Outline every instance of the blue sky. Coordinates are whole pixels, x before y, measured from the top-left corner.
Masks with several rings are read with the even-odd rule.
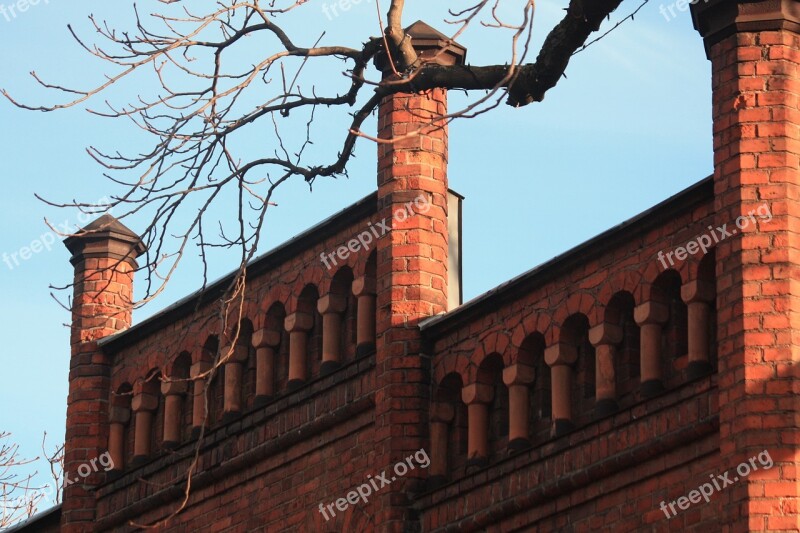
[[[669,22],[659,12],[660,3],[650,3],[635,18],[573,60],[564,79],[542,102],[520,109],[501,108],[480,118],[455,122],[450,128],[450,187],[464,195],[464,293],[467,300],[631,217],[712,173],[710,67],[687,11]],[[94,201],[116,192],[84,150],[89,144],[114,151],[142,146],[142,136],[128,123],[93,117],[80,108],[49,114],[19,111],[3,101],[0,105],[0,165],[3,187],[0,197],[0,254],[12,255],[35,241],[50,241],[44,217],[57,224],[80,222],[76,212],[51,208],[34,199],[34,192],[51,199]],[[11,431],[26,456],[38,455],[43,431],[53,443],[63,440],[69,358],[68,313],[52,299],[50,285],[68,284],[72,273],[67,250],[58,242],[15,264],[0,263],[0,291],[6,304],[0,307],[0,330],[4,343],[0,391],[0,430]],[[60,99],[37,88],[28,73],[33,70],[48,80],[84,87],[103,78],[104,65],[77,48],[65,26],[70,24],[91,41],[92,33],[86,17],[91,13],[125,27],[130,21],[130,2],[44,0],[9,19],[0,14],[0,86],[31,103],[54,103]],[[261,248],[263,252],[370,193],[375,187],[375,147],[362,141],[348,179],[317,181],[312,192],[300,180],[283,185],[276,198],[280,206],[269,215]],[[299,43],[313,43],[324,30],[323,44],[344,43],[355,46],[368,35],[377,35],[374,1],[365,0],[335,17],[326,17],[321,6],[333,1],[311,1],[288,22]],[[504,63],[508,40],[477,27],[459,40],[468,48],[470,64]],[[159,298],[134,314],[140,321],[200,285],[198,265],[190,262]],[[535,50],[561,15],[568,0],[540,0],[535,22]],[[317,149],[337,152],[344,134],[344,123],[334,122],[314,138]],[[404,22],[422,19],[447,33],[441,8],[409,6]],[[108,94],[119,103],[155,87],[145,77]],[[236,252],[214,254],[209,272],[214,279],[234,267]],[[336,70],[316,71],[308,67],[306,84],[343,83]],[[609,25],[639,6],[637,0],[627,0]],[[151,0],[139,3],[142,14],[157,10],[159,3]],[[284,122],[290,136],[305,121]],[[256,138],[244,150],[257,154],[261,145]],[[451,110],[464,101],[462,96],[451,93]],[[127,224],[135,231],[145,223],[132,218]]]

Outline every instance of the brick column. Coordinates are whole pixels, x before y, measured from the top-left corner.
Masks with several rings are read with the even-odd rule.
[[[161,391],[164,398],[163,445],[166,448],[174,448],[182,442],[183,409],[184,398],[187,391],[187,381],[174,381],[172,382],[162,382],[161,387]]]
[[[574,427],[572,408],[572,385],[574,378],[574,372],[573,367],[577,360],[577,351],[574,346],[562,343],[558,343],[545,350],[545,361],[550,368],[551,376],[551,409],[553,425],[551,433],[555,436],[559,436],[571,431]]]
[[[293,389],[301,385],[306,382],[308,378],[307,357],[307,348],[309,332],[313,329],[314,323],[314,318],[311,314],[300,312],[296,312],[286,317],[285,322],[285,328],[289,335],[289,351],[288,388]]]
[[[108,451],[114,466],[113,470],[120,473],[125,467],[125,429],[130,421],[131,415],[130,408],[121,406],[112,406],[110,409],[109,418],[110,426]]]
[[[480,383],[475,383],[462,387],[462,401],[467,405],[468,415],[468,438],[467,467],[481,467],[486,465],[488,460],[489,407],[494,397],[494,389],[491,385]]]
[[[134,443],[133,464],[139,464],[148,459],[152,452],[151,447],[151,439],[153,428],[153,423],[154,413],[158,406],[158,396],[144,392],[134,395],[131,408],[134,414]]]
[[[508,387],[509,401],[509,425],[508,446],[510,450],[521,450],[530,446],[530,386],[534,383],[535,371],[533,367],[518,363],[503,369],[503,382]]]
[[[275,364],[275,359],[281,340],[281,332],[267,329],[262,329],[255,332],[253,336],[253,341],[256,351],[256,394],[254,402],[255,406],[263,406],[274,396]]]
[[[206,397],[206,388],[210,385],[206,373],[212,369],[213,365],[212,361],[199,361],[191,365],[190,370],[190,375],[193,385],[192,438],[197,438],[200,434],[203,428],[208,426],[208,403]],[[198,376],[205,376],[201,378]]]
[[[653,396],[663,391],[663,378],[664,356],[662,348],[663,328],[669,318],[669,310],[666,305],[653,301],[648,301],[634,308],[634,319],[640,328],[640,386],[642,394],[646,397]]]
[[[429,468],[429,479],[431,487],[436,487],[445,483],[449,476],[448,453],[449,431],[450,424],[454,421],[455,411],[454,407],[448,403],[438,402],[431,405],[430,422],[430,456],[431,462]]]
[[[323,375],[330,373],[339,367],[341,363],[342,315],[346,308],[347,304],[346,298],[340,295],[332,294],[328,294],[318,300],[317,307],[319,312],[322,316],[323,322],[322,363],[321,361],[320,373]]]
[[[616,371],[617,347],[623,340],[624,333],[622,328],[616,325],[608,323],[602,323],[589,330],[589,341],[595,348],[595,376],[596,380],[595,399],[595,416],[600,417],[616,412],[618,408],[616,384]]]
[[[772,469],[761,468],[721,492],[721,526],[729,531],[796,530],[800,527],[800,483],[797,478],[800,438],[800,364],[800,291],[798,265],[800,257],[800,125],[800,3],[796,0],[726,0],[695,4],[692,10],[696,28],[703,34],[713,76],[713,112],[715,161],[715,225],[733,227],[738,217],[759,212],[738,234],[720,242],[716,251],[721,472],[766,451],[774,462]]]
[[[418,323],[423,319],[448,310],[447,126],[436,118],[447,114],[447,94],[445,90],[432,90],[419,93],[388,95],[381,101],[378,116],[378,138],[396,141],[378,144],[378,220],[384,219],[391,227],[391,233],[377,240],[376,411],[376,468],[386,468],[427,445],[430,373],[430,362],[424,353]],[[376,502],[375,524],[380,524],[379,531],[402,531],[409,514],[407,492],[422,487],[421,479],[428,474],[416,468],[382,492]],[[462,63],[466,52],[461,46],[447,43],[447,37],[421,22],[405,30],[422,60],[446,64]],[[375,61],[387,79],[393,76],[385,53]]]
[[[224,347],[220,354],[222,358],[228,357],[224,370],[224,384],[223,421],[229,421],[234,419],[241,415],[243,408],[243,381],[244,365],[247,361],[249,354],[249,346],[242,344],[237,344],[232,347],[230,346]]]
[[[146,251],[139,237],[110,215],[104,215],[64,242],[72,256],[70,260],[74,268],[74,279],[71,336],[71,351],[64,459],[64,473],[73,477],[80,466],[94,460],[107,451],[109,435],[110,360],[97,345],[98,340],[130,327],[132,321],[133,277],[137,267],[136,258]],[[62,512],[62,531],[68,533],[84,531],[92,526],[95,513],[95,500],[90,488],[103,481],[104,472],[97,472],[64,489]]]
[[[375,350],[376,342],[376,280],[365,276],[353,280],[352,290],[357,299],[357,320],[356,333],[357,341],[356,356],[359,357],[371,353]]]
[[[696,378],[709,373],[712,370],[709,359],[710,338],[709,337],[712,306],[715,301],[715,288],[711,283],[700,280],[695,280],[684,285],[681,289],[682,300],[687,304],[688,316],[688,364],[687,373],[690,379]]]

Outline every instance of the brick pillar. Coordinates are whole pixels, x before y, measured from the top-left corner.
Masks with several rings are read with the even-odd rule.
[[[64,242],[72,256],[70,260],[74,268],[74,279],[71,336],[71,352],[64,459],[64,473],[75,478],[79,467],[97,458],[108,450],[109,442],[110,360],[97,345],[98,340],[130,327],[132,319],[133,279],[137,258],[145,249],[139,237],[110,215],[104,215]],[[103,481],[103,472],[97,472],[64,489],[62,513],[62,532],[80,532],[91,528],[95,513],[95,501],[91,488]]]
[[[683,285],[681,291],[682,300],[687,304],[688,318],[688,362],[687,375],[692,379],[708,374],[712,370],[710,362],[710,324],[712,307],[715,301],[715,288],[712,283],[700,280],[696,280]]]
[[[132,402],[132,410],[134,414],[134,442],[133,463],[137,465],[141,464],[147,460],[153,451],[151,448],[151,442],[154,429],[153,424],[154,414],[158,407],[159,403],[159,399],[156,395],[146,392],[141,392],[134,395]]]
[[[508,446],[510,450],[520,450],[530,447],[530,387],[534,383],[535,368],[524,364],[518,363],[503,369],[503,382],[508,387],[509,401],[509,423]]]
[[[337,369],[341,364],[341,342],[343,333],[342,328],[343,314],[347,306],[347,299],[341,295],[329,294],[318,300],[317,306],[318,312],[322,315],[323,327],[322,360],[320,370],[321,375],[327,374]]]
[[[130,407],[118,406],[110,406],[109,421],[110,424],[108,449],[113,467],[114,471],[121,472],[125,467],[125,430],[131,419]]]
[[[357,358],[375,351],[376,329],[376,280],[367,276],[363,276],[353,281],[352,290],[357,299],[357,324],[356,328],[357,338]]]
[[[263,406],[274,396],[275,392],[275,358],[280,346],[281,334],[279,331],[270,330],[265,328],[254,333],[253,338],[253,343],[256,349],[256,394],[254,402],[255,406]]]
[[[724,0],[692,5],[695,26],[704,37],[707,53],[712,63],[716,225],[735,229],[737,234],[720,242],[716,252],[721,473],[765,451],[774,462],[773,468],[762,468],[739,480],[720,494],[722,508],[719,521],[727,531],[796,530],[800,527],[800,484],[797,478],[800,455],[800,385],[798,381],[800,363],[800,287],[797,283],[800,241],[800,112],[800,3],[796,0]],[[761,214],[740,229],[736,227],[737,218],[755,211]]]
[[[484,467],[488,462],[489,450],[488,446],[489,426],[489,412],[491,403],[494,398],[494,388],[490,385],[482,383],[475,383],[462,387],[462,400],[467,407],[468,415],[468,424],[467,467]]]
[[[454,422],[455,412],[454,408],[450,403],[436,402],[431,405],[430,420],[430,449],[429,454],[431,461],[429,468],[429,479],[431,487],[439,486],[445,483],[449,476],[448,452],[448,448],[450,425]]]
[[[447,114],[447,95],[444,89],[410,94],[396,94],[385,97],[380,105],[378,119],[379,139],[395,139],[416,132],[413,136],[378,145],[378,217],[391,225],[392,232],[377,241],[377,318],[376,469],[388,468],[427,445],[430,373],[430,363],[422,352],[422,340],[418,325],[421,320],[447,310],[448,297],[447,168],[447,127],[441,121],[430,128],[431,119]],[[407,491],[421,488],[420,480],[429,474],[421,469],[415,469],[382,492],[376,503],[375,522],[382,531],[403,531],[404,523],[409,520]],[[457,45],[447,45],[446,37],[421,22],[405,30],[421,58],[443,64],[463,62],[465,50]],[[385,54],[375,62],[388,78],[393,75]],[[434,59],[435,53],[446,47],[445,51]]]
[[[161,383],[161,391],[162,395],[165,399],[164,409],[163,430],[163,446],[166,448],[173,448],[178,446],[182,442],[183,426],[183,412],[184,398],[188,389],[187,381],[173,381]]]
[[[314,318],[311,314],[298,311],[286,317],[285,322],[285,328],[289,335],[289,356],[288,387],[290,390],[298,387],[307,381],[308,377],[307,359],[308,337],[314,325]]]
[[[228,357],[224,371],[223,416],[225,422],[238,418],[241,414],[243,410],[243,381],[244,367],[249,356],[250,345],[240,344],[234,344],[236,345],[224,347],[221,353],[223,357]]]
[[[551,376],[551,390],[552,436],[560,436],[571,431],[574,427],[572,408],[572,385],[575,378],[573,368],[577,360],[577,351],[575,347],[564,343],[559,343],[545,349],[545,361],[550,368]]]
[[[595,374],[596,378],[595,401],[595,416],[604,417],[618,410],[616,383],[617,379],[615,370],[617,363],[617,346],[623,341],[624,333],[622,327],[605,322],[589,330],[589,341],[595,348]]]
[[[210,386],[207,374],[213,367],[212,361],[199,361],[191,365],[190,370],[190,376],[192,384],[192,399],[193,403],[192,420],[192,438],[198,438],[204,427],[208,428],[208,411],[210,400],[206,398],[206,391]]]
[[[663,327],[669,319],[669,308],[665,305],[655,301],[648,301],[634,308],[634,320],[640,328],[640,386],[642,394],[646,397],[653,396],[663,391],[663,380],[664,356],[662,348],[663,338]]]

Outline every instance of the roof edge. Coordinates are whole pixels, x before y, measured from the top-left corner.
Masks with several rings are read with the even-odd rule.
[[[62,507],[61,503],[56,505],[38,513],[6,529],[2,529],[3,533],[7,533],[20,532],[30,526],[35,526],[37,522],[48,518],[57,513],[60,515]]]
[[[251,261],[248,266],[249,276],[257,276],[292,258],[298,253],[334,235],[345,226],[369,215],[377,212],[377,190],[335,214],[325,219]],[[180,299],[157,313],[123,331],[99,340],[98,345],[107,353],[114,353],[126,347],[129,340],[135,335],[137,341],[158,331],[164,326],[191,314],[204,305],[221,296],[234,277],[236,271],[233,271]]]
[[[419,326],[428,339],[433,339],[454,328],[463,321],[468,321],[480,316],[486,307],[496,308],[500,303],[514,299],[531,287],[540,285],[559,275],[565,268],[586,260],[585,252],[589,251],[593,256],[603,252],[606,248],[595,250],[590,250],[602,241],[612,240],[614,246],[628,240],[631,233],[642,233],[661,223],[662,219],[675,213],[684,211],[700,203],[713,199],[713,175],[703,179],[646,210],[551,259],[505,282],[474,298],[449,312],[437,315],[420,322]]]

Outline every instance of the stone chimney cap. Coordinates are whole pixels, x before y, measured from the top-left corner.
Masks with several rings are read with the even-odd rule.
[[[141,255],[147,250],[139,236],[113,216],[109,214],[104,214],[83,228],[75,234],[65,239],[64,244],[73,255],[73,259],[82,254],[86,249],[87,242],[110,241],[116,241],[121,244],[125,244],[128,248],[132,248],[132,259]]]
[[[104,214],[83,228],[82,231],[86,232],[107,230],[107,231],[131,237],[139,238],[139,236],[123,224],[113,216],[109,214]]]
[[[446,48],[446,52],[441,55],[450,55],[453,59],[453,63],[447,62],[444,64],[464,64],[466,59],[467,49],[463,46],[455,42],[451,42],[450,37],[442,33],[419,19],[405,29],[405,33],[411,37],[415,49],[424,53],[425,51],[430,50],[435,54],[439,50]]]
[[[418,20],[403,30],[407,36],[411,38],[414,49],[422,60],[431,60],[436,57],[435,63],[444,66],[463,65],[466,59],[467,49],[463,46],[453,41],[449,37],[422,21]],[[385,71],[387,66],[386,54],[382,52],[375,57],[375,64],[381,71]],[[444,50],[441,54],[439,50]]]
[[[737,32],[750,32],[773,31],[784,29],[796,32],[800,31],[800,2],[796,0],[705,0],[701,2],[691,2],[691,10],[694,27],[704,39],[708,57],[712,46],[723,39]]]

